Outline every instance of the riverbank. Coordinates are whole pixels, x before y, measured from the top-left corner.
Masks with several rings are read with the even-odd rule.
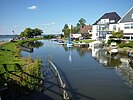
[[[2,45],[8,42],[0,42],[0,45]]]
[[[3,46],[0,49],[0,75],[1,75],[0,80],[5,81],[3,82],[9,83],[11,80],[14,81],[21,86],[25,86],[30,89],[32,90],[32,89],[36,88],[36,87],[40,81],[40,79],[39,81],[41,75],[40,70],[41,65],[42,67],[42,63],[40,59],[37,59],[33,60],[30,56],[25,58],[24,59],[21,55],[21,52],[20,47],[19,47],[22,42],[30,41],[34,41],[39,39],[28,39],[26,40],[22,40],[13,42],[9,42],[1,44]],[[4,78],[1,79],[1,77],[2,77]],[[36,77],[36,79],[33,78]]]
[[[118,49],[118,53],[127,54],[128,54],[128,52],[133,50],[133,48],[125,47],[121,48],[116,48]],[[111,47],[104,47],[104,51],[105,49],[108,53],[111,49]]]

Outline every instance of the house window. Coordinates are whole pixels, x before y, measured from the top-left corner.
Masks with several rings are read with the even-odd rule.
[[[131,16],[132,20],[133,18],[133,13]]]
[[[131,29],[133,29],[133,22],[131,25]]]
[[[114,31],[116,31],[116,25],[114,25],[113,28]]]
[[[130,29],[130,24],[125,24],[124,27],[124,29]]]
[[[96,29],[99,30],[99,26],[97,26]]]

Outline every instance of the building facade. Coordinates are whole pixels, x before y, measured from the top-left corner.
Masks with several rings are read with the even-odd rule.
[[[83,39],[91,39],[92,35],[92,25],[86,25],[82,27],[81,27],[79,32],[82,36]]]
[[[129,40],[133,39],[133,7],[119,20],[118,24],[119,22],[119,26],[120,30],[123,30],[124,35],[124,39],[131,39]]]
[[[129,39],[129,40],[133,39],[133,6],[121,19],[120,16],[115,12],[105,13],[102,17],[95,22],[92,27],[92,39],[95,40],[106,39],[106,41],[108,40],[109,36],[111,36],[112,31],[116,31],[115,32],[122,30],[123,31],[123,35],[124,35],[123,39]]]
[[[93,24],[92,29],[93,30],[92,33],[92,38],[93,40],[97,40],[106,39],[108,35],[109,36],[110,35],[112,31],[118,31],[118,23],[116,23],[120,20],[120,16],[115,12],[109,12],[111,13],[106,13],[99,19]]]

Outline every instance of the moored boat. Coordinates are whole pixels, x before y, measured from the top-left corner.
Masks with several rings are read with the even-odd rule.
[[[65,44],[67,44],[67,47],[72,47],[73,45],[74,44],[70,41],[69,41]]]
[[[108,52],[111,54],[115,54],[118,53],[118,49],[112,49]]]

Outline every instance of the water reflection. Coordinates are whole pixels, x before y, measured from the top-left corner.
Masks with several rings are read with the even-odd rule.
[[[84,48],[76,47],[75,48],[80,56],[83,57],[84,56],[89,52],[91,51],[87,48],[89,47],[82,47]]]
[[[117,73],[121,76],[122,76],[123,79],[126,80],[126,84],[130,87],[133,87],[133,72],[132,63],[133,65],[132,61],[130,61],[128,57],[124,57],[120,58],[121,63],[122,61],[121,65],[120,65],[117,67],[116,68]]]
[[[113,55],[107,54],[107,52],[101,48],[92,48],[92,57],[93,57],[102,64],[109,68],[109,67],[114,68],[116,68],[117,74],[119,74],[125,81],[126,79],[126,84],[131,87],[133,87],[133,67],[132,69],[133,64],[131,61],[129,64],[129,57],[128,59],[127,55],[117,54]]]
[[[92,48],[92,57],[94,58],[102,64],[107,67],[114,67],[120,65],[121,63],[119,54],[117,55],[118,54],[114,55],[111,55],[107,53],[108,52],[103,49],[104,48],[94,47],[96,48]]]
[[[70,63],[72,62],[72,58],[71,51],[71,47],[68,47],[69,52],[69,56],[68,59]]]
[[[73,100],[130,100],[129,97],[132,99],[133,97],[131,97],[132,93],[128,93],[130,88],[126,85],[123,83],[126,82],[121,80],[122,74],[120,77],[115,71],[116,66],[119,67],[119,66],[124,63],[119,59],[127,56],[125,56],[120,54],[111,56],[106,53],[102,48],[96,48],[92,50],[92,57],[90,50],[87,49],[89,48],[80,48],[78,47],[68,48],[65,46],[57,46],[54,42],[50,43],[49,41],[45,41],[45,46],[36,50],[32,55],[35,55],[32,57],[39,57],[43,55],[44,55],[43,60],[45,59],[48,53],[47,52],[52,55],[52,59],[53,58],[56,65],[58,65],[61,70],[63,78],[66,82],[71,95],[72,99]],[[54,92],[58,90],[53,87],[57,84],[54,85],[53,82],[55,82],[54,78],[51,76],[50,78],[50,73],[48,69],[46,75],[45,73],[45,85],[48,89],[49,91],[50,92],[46,93],[55,98],[54,94],[56,93]],[[71,61],[73,63],[68,63],[69,60],[69,62]],[[47,82],[46,80],[50,80],[50,83],[49,81]],[[101,91],[105,91],[106,92],[101,92]],[[98,64],[101,63],[102,65]],[[117,90],[114,89],[118,88],[117,89]],[[98,61],[99,63],[96,62]]]
[[[33,47],[34,48],[38,48],[43,46],[43,42],[41,41],[24,41],[26,42],[22,42],[20,45],[21,50],[31,53],[35,52],[34,51]]]

